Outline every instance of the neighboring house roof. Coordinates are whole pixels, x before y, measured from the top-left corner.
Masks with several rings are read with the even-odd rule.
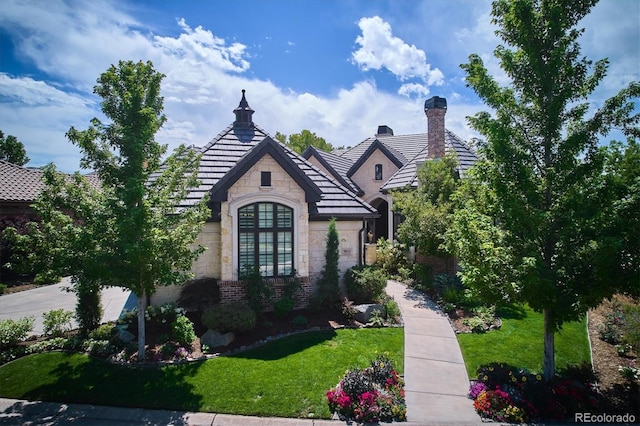
[[[42,171],[39,169],[26,168],[0,159],[0,201],[25,202],[31,202],[37,197],[42,190],[44,186],[42,182]]]
[[[418,184],[417,171],[418,167],[427,160],[428,156],[426,142],[425,142],[422,149],[412,160],[408,162],[388,179],[386,183],[381,188],[382,193],[390,190],[404,188],[408,187],[413,188],[417,188]],[[464,177],[467,171],[478,159],[475,153],[467,146],[463,140],[452,132],[445,130],[445,152],[448,154],[455,153],[458,159],[459,164],[458,169],[460,176]],[[426,140],[426,134],[424,136]]]
[[[353,165],[352,161],[341,156],[318,149],[312,146],[309,146],[302,155],[307,160],[311,158],[312,156],[318,160],[322,166],[330,172],[333,177],[339,181],[339,183],[358,195],[362,195],[364,193],[360,187],[348,176],[349,171]]]
[[[352,190],[335,181],[314,166],[304,158],[271,137],[256,124],[245,124],[241,126],[231,124],[206,145],[198,150],[202,155],[198,172],[200,186],[190,190],[180,207],[186,207],[196,203],[209,192],[213,203],[217,203],[226,200],[226,190],[235,182],[254,164],[268,152],[298,183],[305,191],[309,208],[310,219],[347,218],[369,218],[377,216],[377,211],[371,206],[357,197]],[[217,206],[212,206],[215,213]]]
[[[43,173],[41,169],[31,168],[20,166],[0,159],[0,201],[9,202],[13,202],[30,203],[36,199],[45,186],[42,180]],[[98,177],[94,172],[85,176],[93,187],[96,188],[100,186]]]

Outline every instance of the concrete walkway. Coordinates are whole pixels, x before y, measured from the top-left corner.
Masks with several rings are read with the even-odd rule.
[[[24,317],[34,316],[34,328],[32,334],[41,335],[43,331],[43,321],[42,314],[49,311],[59,309],[75,312],[75,307],[77,300],[76,294],[68,291],[72,286],[70,278],[63,278],[60,283],[48,285],[25,291],[0,296],[0,320],[9,319],[17,320]],[[108,322],[118,319],[124,307],[130,309],[136,305],[135,297],[130,294],[131,292],[118,287],[110,287],[102,290],[101,301],[103,312],[102,322]],[[71,328],[77,328],[77,322],[73,319]]]
[[[404,320],[405,346],[405,382],[408,422],[392,424],[405,426],[450,425],[482,425],[482,421],[473,408],[471,400],[467,398],[469,381],[457,340],[449,321],[426,296],[394,281],[388,281],[387,291],[398,303]],[[0,398],[0,425],[28,424],[49,425],[71,424],[75,426],[94,425],[141,425],[278,426],[323,426],[345,424],[339,421],[307,419],[264,418],[208,413],[202,413],[126,408],[7,399]],[[121,309],[125,301],[119,299],[105,300],[103,294],[103,304],[106,312]]]
[[[470,383],[456,336],[447,317],[423,294],[395,281],[388,281],[386,289],[387,293],[395,299],[400,308],[404,322],[405,332],[405,352],[404,356],[405,386],[408,421],[423,424],[479,424],[481,420],[473,407],[473,401],[467,397]]]

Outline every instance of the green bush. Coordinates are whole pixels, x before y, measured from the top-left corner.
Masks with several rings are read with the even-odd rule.
[[[10,348],[17,345],[19,342],[24,340],[31,331],[33,331],[34,323],[34,317],[25,317],[15,321],[11,319],[1,320],[0,323],[0,349]]]
[[[71,330],[71,320],[73,316],[73,311],[67,311],[61,308],[62,309],[53,310],[43,313],[43,335],[49,337],[61,337],[66,333]]]
[[[386,320],[390,322],[395,322],[401,315],[400,309],[396,301],[392,297],[383,303],[383,313]]]
[[[40,341],[28,346],[25,351],[29,354],[39,353],[62,349],[66,348],[68,345],[68,339],[61,337],[53,337],[55,338]]]
[[[188,310],[198,311],[202,312],[209,307],[220,303],[220,289],[216,279],[206,277],[192,280],[184,284],[181,290],[180,296],[177,302],[178,305]]]
[[[108,324],[103,324],[96,329],[89,333],[89,338],[96,340],[110,340],[114,334],[115,326]]]
[[[274,314],[279,317],[283,317],[292,312],[294,304],[293,300],[290,298],[283,298],[279,300],[274,304]]]
[[[192,343],[197,337],[195,333],[193,324],[191,320],[185,316],[178,316],[174,321],[172,325],[173,333],[175,339],[182,345],[189,347]]]
[[[97,356],[103,357],[107,356],[111,354],[115,351],[115,347],[107,340],[99,340],[87,339],[82,343],[82,347],[83,351],[87,352],[92,355]]]
[[[361,265],[350,268],[345,275],[345,281],[348,295],[350,299],[357,303],[367,303],[379,301],[385,294],[386,282],[387,278],[382,270],[374,266]]]
[[[257,265],[243,265],[239,272],[239,279],[243,282],[249,305],[254,311],[256,313],[260,313],[263,311],[265,303],[270,301],[274,294],[273,288],[267,285],[264,280]]]
[[[7,285],[0,283],[0,294],[3,294],[7,287]]]
[[[73,289],[77,296],[77,301],[75,309],[75,316],[81,335],[86,336],[92,331],[96,329],[100,324],[103,312],[101,304],[100,291],[100,286],[94,282],[78,280]]]
[[[376,252],[376,265],[384,271],[385,271],[388,276],[393,277],[400,275],[399,273],[402,269],[406,269],[408,265],[408,261],[405,255],[406,246],[404,244],[396,243],[382,238],[377,241]]]
[[[240,333],[249,331],[256,327],[256,313],[247,304],[240,302],[224,305],[217,305],[210,308],[205,311],[202,316],[202,323],[210,329],[222,332],[238,332]]]

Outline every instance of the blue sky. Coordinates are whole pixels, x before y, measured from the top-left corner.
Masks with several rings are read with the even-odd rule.
[[[151,60],[164,77],[162,88],[168,120],[156,137],[173,148],[181,143],[204,145],[234,120],[232,111],[238,104],[242,89],[247,89],[247,99],[255,112],[254,121],[272,135],[277,131],[289,134],[309,129],[336,146],[351,146],[374,134],[378,125],[387,124],[398,134],[426,132],[423,100],[435,95],[447,97],[446,127],[465,139],[477,136],[466,122],[466,117],[486,108],[471,89],[466,88],[460,67],[472,52],[482,55],[489,70],[502,82],[506,82],[492,53],[499,41],[490,22],[490,2],[481,0],[362,0],[124,1],[4,0],[0,2],[0,129],[24,142],[32,167],[54,162],[61,169],[69,172],[79,169],[80,152],[64,136],[71,126],[85,130],[93,116],[100,117],[99,100],[91,91],[99,75],[118,60]],[[579,26],[586,28],[581,40],[583,54],[594,60],[606,57],[611,61],[608,76],[592,98],[594,108],[633,80],[640,80],[640,3],[636,0],[602,0]]]

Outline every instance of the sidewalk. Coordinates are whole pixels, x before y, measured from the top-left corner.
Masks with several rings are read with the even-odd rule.
[[[403,318],[405,330],[405,386],[408,420],[422,424],[478,424],[482,421],[473,407],[473,401],[467,397],[469,386],[469,380],[457,339],[447,317],[423,294],[395,281],[388,281],[386,291],[399,305]]]

